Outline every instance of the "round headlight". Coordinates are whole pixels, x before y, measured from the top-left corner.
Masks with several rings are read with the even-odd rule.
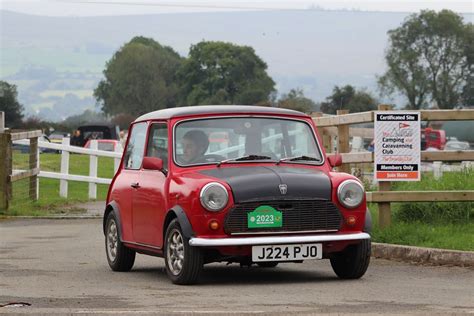
[[[212,182],[205,185],[202,189],[200,195],[200,200],[203,207],[209,211],[216,212],[221,210],[227,205],[228,199],[228,194],[226,189],[221,183]]]
[[[362,185],[358,182],[354,180],[346,180],[339,185],[337,193],[339,201],[343,205],[348,208],[354,208],[360,205],[363,200],[364,196],[364,189]]]

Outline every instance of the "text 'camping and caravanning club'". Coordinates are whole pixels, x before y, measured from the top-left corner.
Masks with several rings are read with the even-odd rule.
[[[420,181],[420,112],[376,112],[374,131],[375,136],[374,143],[375,179],[378,181]]]

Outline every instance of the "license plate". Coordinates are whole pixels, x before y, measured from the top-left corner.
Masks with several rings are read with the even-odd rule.
[[[301,244],[279,245],[270,245],[252,246],[252,262],[271,261],[290,261],[299,260],[322,259],[322,246],[321,242],[316,244]]]

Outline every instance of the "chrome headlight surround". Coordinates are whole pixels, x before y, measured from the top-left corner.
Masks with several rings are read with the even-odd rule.
[[[338,187],[337,192],[337,196],[339,201],[344,207],[352,209],[358,207],[362,202],[364,198],[365,191],[362,185],[358,181],[354,180],[344,180]]]
[[[217,212],[222,210],[227,204],[229,199],[227,190],[222,184],[215,182],[210,182],[204,186],[201,190],[200,195],[200,201],[202,206],[207,210],[211,212]]]

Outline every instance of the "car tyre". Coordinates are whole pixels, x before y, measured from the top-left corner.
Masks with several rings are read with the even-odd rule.
[[[185,237],[177,219],[175,219],[168,225],[165,236],[164,255],[167,275],[174,284],[187,285],[196,283],[199,277],[203,267],[203,255],[201,249],[189,245],[189,238]]]
[[[256,264],[260,267],[265,268],[273,268],[277,266],[278,264],[279,263],[274,261],[271,261],[267,262],[259,262]]]
[[[343,251],[334,255],[330,260],[332,268],[338,277],[342,279],[357,279],[363,276],[367,270],[370,262],[371,248],[371,243],[370,239],[365,239],[356,245],[352,245],[348,247]]]
[[[106,224],[105,244],[106,250],[107,260],[112,270],[121,272],[130,271],[133,267],[136,255],[135,251],[124,246],[121,240],[120,231],[115,214],[112,212],[110,212],[107,217]]]

